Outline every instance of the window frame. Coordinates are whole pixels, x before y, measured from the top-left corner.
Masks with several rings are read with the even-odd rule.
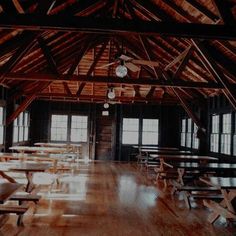
[[[210,147],[209,145],[210,152],[215,153],[219,153],[220,149],[220,136],[221,132],[220,131],[221,119],[220,114],[212,114],[210,120],[211,118],[210,123],[211,127],[210,132],[210,137],[209,135],[210,141]],[[217,146],[214,146],[215,142]],[[213,123],[217,122],[216,123],[216,124]],[[218,124],[218,128],[217,126]]]
[[[88,142],[89,136],[89,126],[90,118],[88,114],[83,114],[69,113],[71,114],[65,113],[60,113],[54,112],[50,114],[50,120],[49,135],[50,142],[59,143],[84,143]],[[87,117],[87,130],[86,141],[71,141],[72,127],[72,116],[80,116]],[[52,117],[53,115],[66,116],[67,116],[67,126],[66,135],[66,139],[62,141],[63,140],[53,140],[52,137],[51,128],[52,130]]]
[[[29,140],[30,122],[30,112],[26,110],[26,111],[21,112],[18,116],[13,122],[13,130],[12,143],[14,144],[27,142],[31,141]],[[25,124],[25,118],[27,115],[27,124]],[[25,133],[27,129],[27,139],[25,139],[26,133]],[[15,137],[15,133],[17,130],[17,134]],[[21,121],[20,123],[20,119],[22,119]],[[20,135],[21,133],[21,137]]]
[[[142,126],[141,141],[142,145],[158,145],[159,143],[159,119],[155,118],[143,118],[142,121]],[[145,131],[144,128],[144,120],[148,121],[147,120],[157,121],[157,130],[153,131],[154,130],[149,131]],[[157,135],[155,136],[156,138],[155,143],[145,143],[143,142],[144,138],[144,134],[147,134],[145,133],[149,133]]]
[[[122,139],[121,141],[122,145],[138,145],[140,142],[140,120],[139,118],[127,117],[123,117],[122,120]],[[124,121],[125,119],[130,120],[137,120],[138,124],[137,122],[137,130],[133,130],[127,129],[129,130],[124,130]],[[134,141],[136,142],[124,142],[124,134],[127,133],[137,133],[137,137],[134,138],[138,139]]]
[[[226,113],[223,113],[222,116],[221,135],[220,133],[220,153],[224,155],[231,155],[231,149],[232,143],[231,139],[232,135],[232,113],[230,112]],[[227,123],[227,119],[225,123],[224,118],[225,117],[229,117],[228,121]],[[227,142],[224,142],[225,141]]]

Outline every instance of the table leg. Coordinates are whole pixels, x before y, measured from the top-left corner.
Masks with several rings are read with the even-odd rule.
[[[204,201],[204,205],[213,210],[209,217],[209,222],[213,224],[220,216],[221,215],[225,217],[226,218],[232,218],[236,219],[236,214],[231,202],[236,196],[236,190],[232,190],[228,192],[225,190],[221,190],[222,194],[224,198],[220,203],[212,202],[214,201],[208,202]]]
[[[29,172],[24,173],[26,174],[27,182],[28,180],[26,187],[26,192],[30,192],[31,189],[33,185],[32,180],[32,174],[33,173]]]
[[[4,178],[8,180],[9,182],[14,183],[18,183],[15,181],[16,180],[6,174],[2,171],[0,171],[0,175]]]

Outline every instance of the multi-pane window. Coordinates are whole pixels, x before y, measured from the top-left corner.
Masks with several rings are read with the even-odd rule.
[[[29,139],[29,114],[27,111],[20,113],[20,115],[14,120],[13,127],[13,143],[21,142],[30,140]]]
[[[24,128],[23,124],[24,120],[24,114],[22,113],[20,113],[18,122],[19,132],[19,142],[22,142],[24,137]]]
[[[181,126],[181,146],[184,147],[185,147],[186,143],[186,119],[182,119]]]
[[[198,149],[199,145],[199,139],[197,137],[197,132],[198,128],[196,124],[194,123],[193,129],[192,142],[192,148],[197,149]]]
[[[233,155],[236,156],[236,113],[235,115],[234,128],[233,144]]]
[[[122,143],[125,144],[138,144],[139,134],[139,119],[135,118],[123,118],[123,122],[122,139]]]
[[[187,120],[187,133],[186,146],[190,148],[191,148],[192,134],[192,121],[189,117]]]
[[[68,123],[68,116],[66,115],[52,115],[51,118],[51,140],[54,141],[67,141],[67,137]]]
[[[211,118],[211,127],[210,144],[210,151],[213,152],[218,152],[219,150],[219,126],[220,122],[219,124],[220,118],[219,120],[219,115],[212,115]]]
[[[51,117],[51,141],[61,141],[68,142],[66,141],[73,142],[86,142],[87,140],[88,126],[88,116],[72,115],[65,115],[53,114]]]
[[[24,141],[27,141],[29,138],[29,114],[30,113],[26,112],[24,114]]]
[[[222,122],[222,126],[221,143],[221,153],[226,154],[230,154],[231,142],[231,114],[229,113],[227,114],[223,114]]]
[[[4,141],[4,108],[2,107],[0,107],[0,145],[2,145]]]
[[[159,127],[158,129],[159,121],[158,119],[143,119],[142,136],[142,144],[145,145],[157,145],[158,143],[158,133]]]
[[[81,116],[73,115],[71,118],[71,141],[74,142],[86,142],[87,140],[87,135],[88,117],[86,116]]]

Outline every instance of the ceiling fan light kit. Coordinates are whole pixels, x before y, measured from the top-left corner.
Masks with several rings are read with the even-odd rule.
[[[109,88],[108,93],[107,95],[109,99],[114,99],[115,97],[115,93],[113,88]]]
[[[127,74],[128,71],[126,66],[122,65],[118,65],[116,68],[116,73],[117,77],[122,78],[124,78]]]

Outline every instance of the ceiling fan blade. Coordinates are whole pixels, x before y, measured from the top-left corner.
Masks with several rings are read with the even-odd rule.
[[[140,60],[132,59],[132,61],[131,59],[132,63],[143,65],[152,66],[156,67],[159,66],[159,63],[154,61],[144,60]]]
[[[117,63],[117,61],[116,61],[109,63],[95,68],[100,69],[107,67],[108,67]]]
[[[126,62],[125,65],[127,68],[133,72],[137,72],[140,71],[140,67],[137,66],[130,62]]]
[[[124,61],[129,61],[133,59],[123,54],[120,56],[119,55],[119,59],[123,60]]]

